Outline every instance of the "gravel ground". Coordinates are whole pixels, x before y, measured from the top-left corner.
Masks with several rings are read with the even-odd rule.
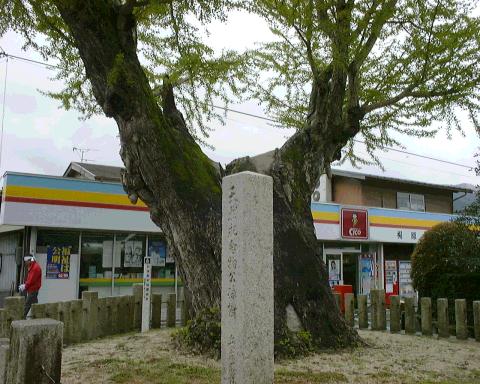
[[[361,336],[370,346],[351,350],[331,351],[310,356],[303,359],[276,364],[276,370],[280,372],[291,371],[302,372],[298,379],[290,375],[288,380],[282,379],[277,382],[305,384],[312,383],[363,383],[367,384],[384,383],[392,384],[397,383],[480,383],[480,343],[472,340],[458,341],[453,338],[448,340],[406,335],[393,335],[386,332],[359,331]],[[189,382],[218,382],[219,362],[208,358],[186,355],[175,350],[170,343],[170,331],[165,329],[152,331],[146,334],[129,334],[66,347],[63,355],[62,384],[107,383],[146,383],[150,381],[132,379],[132,375],[128,376],[119,372],[119,361],[125,363],[122,369],[129,370],[128,365],[139,365],[134,361],[161,361],[184,367],[202,367],[213,373],[207,381],[193,379]],[[156,372],[155,383],[182,383],[190,381],[170,379],[162,381],[162,372]]]

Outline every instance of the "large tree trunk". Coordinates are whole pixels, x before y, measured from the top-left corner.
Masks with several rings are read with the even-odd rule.
[[[194,310],[220,305],[221,257],[221,179],[224,173],[221,168],[206,157],[189,133],[181,115],[175,106],[172,88],[167,79],[164,86],[162,105],[158,105],[137,57],[134,36],[135,23],[130,2],[122,6],[107,1],[87,0],[70,1],[54,0],[75,41],[97,100],[107,116],[113,117],[118,125],[121,141],[121,156],[127,169],[122,180],[132,202],[139,198],[149,206],[152,219],[164,232],[172,253],[180,268],[180,274],[191,295]],[[316,344],[323,347],[338,347],[351,345],[359,341],[357,334],[346,325],[335,305],[329,286],[320,248],[315,236],[310,208],[310,196],[322,168],[339,148],[339,140],[308,127],[293,136],[281,149],[261,157],[239,159],[227,167],[226,173],[232,173],[247,169],[271,175],[274,181],[274,266],[275,294],[275,335],[278,341],[286,332],[286,309],[289,304],[294,308],[304,329],[311,333]],[[327,96],[320,84],[313,87],[309,124],[318,126],[319,115],[325,112]],[[328,121],[321,118],[323,128]]]

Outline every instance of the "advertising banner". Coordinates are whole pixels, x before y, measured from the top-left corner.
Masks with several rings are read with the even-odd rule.
[[[166,263],[166,245],[164,241],[151,241],[149,245],[149,257],[151,258],[151,262],[152,266],[160,267],[164,267]]]
[[[365,254],[360,256],[360,266],[361,270],[360,277],[360,286],[362,294],[369,295],[370,291],[374,284],[374,259],[371,255]]]
[[[341,237],[349,239],[368,239],[368,210],[357,209],[341,208]]]
[[[72,246],[68,246],[56,247],[49,246],[47,249],[46,276],[47,279],[69,279],[70,266],[70,262],[71,252]]]
[[[405,297],[414,297],[416,294],[413,288],[411,276],[411,261],[399,261],[399,295]]]

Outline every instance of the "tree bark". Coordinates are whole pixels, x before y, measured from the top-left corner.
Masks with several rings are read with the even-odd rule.
[[[225,171],[205,156],[188,131],[181,113],[176,108],[172,87],[166,78],[162,94],[163,104],[158,105],[137,57],[134,34],[135,22],[130,2],[120,6],[114,2],[91,0],[54,0],[55,4],[68,27],[80,54],[97,101],[107,116],[115,118],[119,129],[121,142],[121,154],[126,170],[123,175],[123,184],[133,203],[139,198],[149,206],[152,220],[164,231],[171,252],[179,266],[180,274],[190,293],[194,312],[213,306],[220,306],[221,283],[221,179]],[[340,138],[334,130],[344,128],[335,111],[328,110],[335,101],[328,80],[332,73],[328,71],[313,84],[311,110],[305,130],[299,131],[280,149],[268,154],[254,158],[242,158],[231,163],[226,170],[227,174],[249,169],[272,176],[274,183],[274,270],[275,292],[275,336],[278,341],[286,332],[286,308],[289,304],[293,306],[305,330],[310,332],[316,345],[322,347],[341,347],[359,343],[357,333],[346,325],[334,302],[320,248],[315,235],[310,207],[310,198],[322,167],[327,166],[345,142],[344,131]]]

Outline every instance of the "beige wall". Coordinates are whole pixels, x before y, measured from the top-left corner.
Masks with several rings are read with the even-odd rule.
[[[424,195],[425,203],[425,210],[428,212],[445,213],[452,213],[453,209],[452,192],[438,188],[432,188],[409,184],[397,183],[389,181],[370,179],[362,180],[340,176],[334,176],[332,184],[332,201],[336,203],[350,205],[355,205],[396,209],[397,207],[397,192],[404,192],[420,194]]]

